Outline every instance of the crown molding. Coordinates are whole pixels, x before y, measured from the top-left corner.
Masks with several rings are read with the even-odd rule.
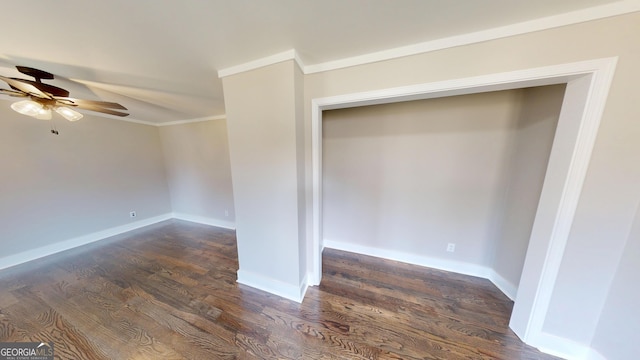
[[[544,30],[631,13],[640,11],[640,0],[625,0],[608,4],[537,19],[471,33],[443,38],[415,44],[352,57],[305,66],[303,70],[305,74],[310,74],[372,63],[461,46]]]
[[[222,120],[226,119],[226,114],[221,115],[210,116],[198,118],[172,121],[160,123],[153,123],[154,126],[160,127],[178,125],[193,123],[209,121],[216,120]]]
[[[128,117],[122,117],[106,114],[101,113],[97,114],[93,113],[89,115],[91,115],[97,117],[105,118],[110,119],[126,122],[134,123],[139,124],[151,126],[157,126],[158,124],[154,122],[146,121]]]
[[[216,120],[222,120],[226,119],[226,114],[210,116],[203,117],[190,119],[179,120],[160,123],[148,121],[140,120],[133,118],[125,117],[120,117],[107,114],[92,114],[93,116],[121,121],[150,126],[159,127],[169,126],[201,122]]]
[[[265,57],[241,64],[227,68],[218,71],[218,77],[221,78],[232,75],[241,73],[260,68],[279,63],[290,60],[294,60],[298,67],[304,72],[304,65],[295,49],[291,49],[280,53]]]

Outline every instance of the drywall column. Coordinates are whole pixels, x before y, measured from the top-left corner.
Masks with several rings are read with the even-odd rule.
[[[304,213],[300,206],[299,177],[298,164],[303,142],[298,140],[301,132],[298,127],[303,119],[295,119],[303,112],[295,110],[302,105],[302,97],[295,92],[302,91],[298,66],[291,60],[253,70],[224,77],[223,82],[229,141],[236,221],[239,263],[238,282],[300,302],[306,287],[302,267],[300,243],[304,239],[299,239],[299,220]]]

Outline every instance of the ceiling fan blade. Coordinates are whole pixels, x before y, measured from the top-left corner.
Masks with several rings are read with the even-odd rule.
[[[84,105],[76,105],[77,108],[82,109],[113,115],[122,117],[126,117],[130,114],[126,113],[105,108],[99,106],[82,104]]]
[[[29,67],[23,66],[16,66],[16,69],[23,74],[34,77],[35,78],[39,81],[41,79],[54,79],[54,75],[45,71]]]
[[[5,94],[10,96],[19,97],[25,97],[29,95],[24,93],[23,92],[14,90],[6,89],[0,89],[0,93]]]
[[[88,100],[78,99],[66,97],[54,97],[57,101],[66,105],[71,106],[76,106],[80,107],[85,106],[96,106],[105,108],[114,109],[127,110],[127,108],[117,103],[100,101]]]
[[[16,79],[0,76],[0,79],[4,81],[13,88],[21,91],[29,95],[41,98],[52,99],[50,95],[44,92],[43,92],[33,85],[24,82]]]

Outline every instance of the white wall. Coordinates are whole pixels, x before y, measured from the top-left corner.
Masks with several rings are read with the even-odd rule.
[[[492,269],[507,282],[507,286],[517,290],[539,201],[564,94],[565,85],[558,85],[523,89],[521,106],[513,131],[512,143],[509,147],[509,160],[504,188],[504,199],[499,211],[502,215],[495,234],[494,253],[491,263]]]
[[[171,209],[158,130],[153,127],[87,115],[78,122],[70,123],[60,117],[55,120],[60,134],[56,136],[49,132],[49,123],[15,113],[9,107],[10,101],[0,101],[0,169],[1,200],[0,205],[0,238],[2,242],[2,258],[93,233],[170,213]],[[129,218],[130,210],[137,211],[137,218]]]
[[[515,289],[520,277],[563,96],[564,86],[555,86],[478,94],[328,111],[323,113],[323,232],[326,246],[387,256],[428,266],[438,266],[479,275],[493,269]],[[454,253],[445,251],[448,243],[457,245]]]
[[[165,166],[171,199],[172,211],[177,217],[227,227],[234,227],[235,218],[226,120],[221,119],[160,127],[159,130],[165,162]]]
[[[638,271],[638,261],[640,257],[640,206],[635,217],[634,225],[630,234],[621,260],[599,321],[592,345],[599,352],[608,360],[624,360],[638,358],[640,351],[638,347],[640,340],[640,294],[640,271]]]
[[[503,196],[505,181],[504,177],[509,158],[507,152],[520,105],[520,95],[516,90],[328,111],[323,113],[323,231],[326,246],[333,242],[347,243],[457,261],[485,266],[492,260],[496,226],[501,216],[498,212]],[[456,243],[456,253],[446,252],[447,243]]]

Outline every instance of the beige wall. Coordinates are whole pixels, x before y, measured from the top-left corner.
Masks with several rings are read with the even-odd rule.
[[[6,258],[7,266],[68,247],[64,242],[71,240],[73,246],[97,239],[102,235],[91,235],[135,224],[159,216],[167,218],[173,213],[188,220],[233,227],[234,211],[228,148],[226,122],[221,120],[169,126],[161,128],[87,115],[81,121],[70,123],[60,118],[54,119],[61,135],[51,135],[48,121],[40,121],[17,114],[9,108],[10,101],[3,101],[4,106],[0,106],[3,128],[0,134],[0,157],[2,193],[0,204],[0,238],[3,242],[3,253],[0,259]],[[136,210],[137,218],[128,217],[131,210]],[[32,251],[44,247],[52,250]],[[93,240],[84,240],[88,236]]]
[[[424,257],[426,265],[433,258],[492,268],[515,288],[518,284],[544,177],[564,90],[564,86],[555,86],[452,97],[328,111],[323,113],[323,229],[325,241],[346,249],[355,245],[407,254],[407,258]],[[446,252],[447,243],[457,244],[455,253]]]
[[[158,130],[153,127],[87,115],[78,122],[70,123],[61,118],[55,119],[60,134],[56,136],[49,132],[49,123],[17,114],[10,109],[8,101],[2,101],[0,108],[0,120],[2,127],[0,134],[0,181],[2,185],[0,207],[0,233],[2,244],[2,257],[15,254],[141,220],[170,213],[171,210]],[[128,214],[132,210],[137,211],[137,218],[131,219]]]
[[[505,183],[504,177],[508,159],[507,151],[520,104],[520,94],[516,91],[497,92],[327,111],[323,112],[323,237],[327,240],[398,251],[403,253],[442,258],[486,266],[492,258],[493,245]],[[456,253],[446,252],[447,243],[456,243]]]
[[[305,118],[311,128],[311,99],[372,90],[546,66],[614,56],[619,59],[581,196],[543,330],[548,333],[584,344],[590,343],[594,333],[629,232],[640,195],[640,169],[637,165],[637,155],[640,151],[640,104],[637,100],[637,82],[640,77],[640,53],[637,43],[637,35],[640,31],[640,13],[615,17],[412,56],[309,75],[305,79]],[[310,130],[307,133],[307,163],[311,163]],[[307,169],[307,182],[311,179],[310,168]]]
[[[233,197],[226,120],[222,119],[160,127],[159,129],[171,199],[172,211],[177,214],[201,218],[212,223],[218,222],[232,226],[235,218],[234,212]]]

